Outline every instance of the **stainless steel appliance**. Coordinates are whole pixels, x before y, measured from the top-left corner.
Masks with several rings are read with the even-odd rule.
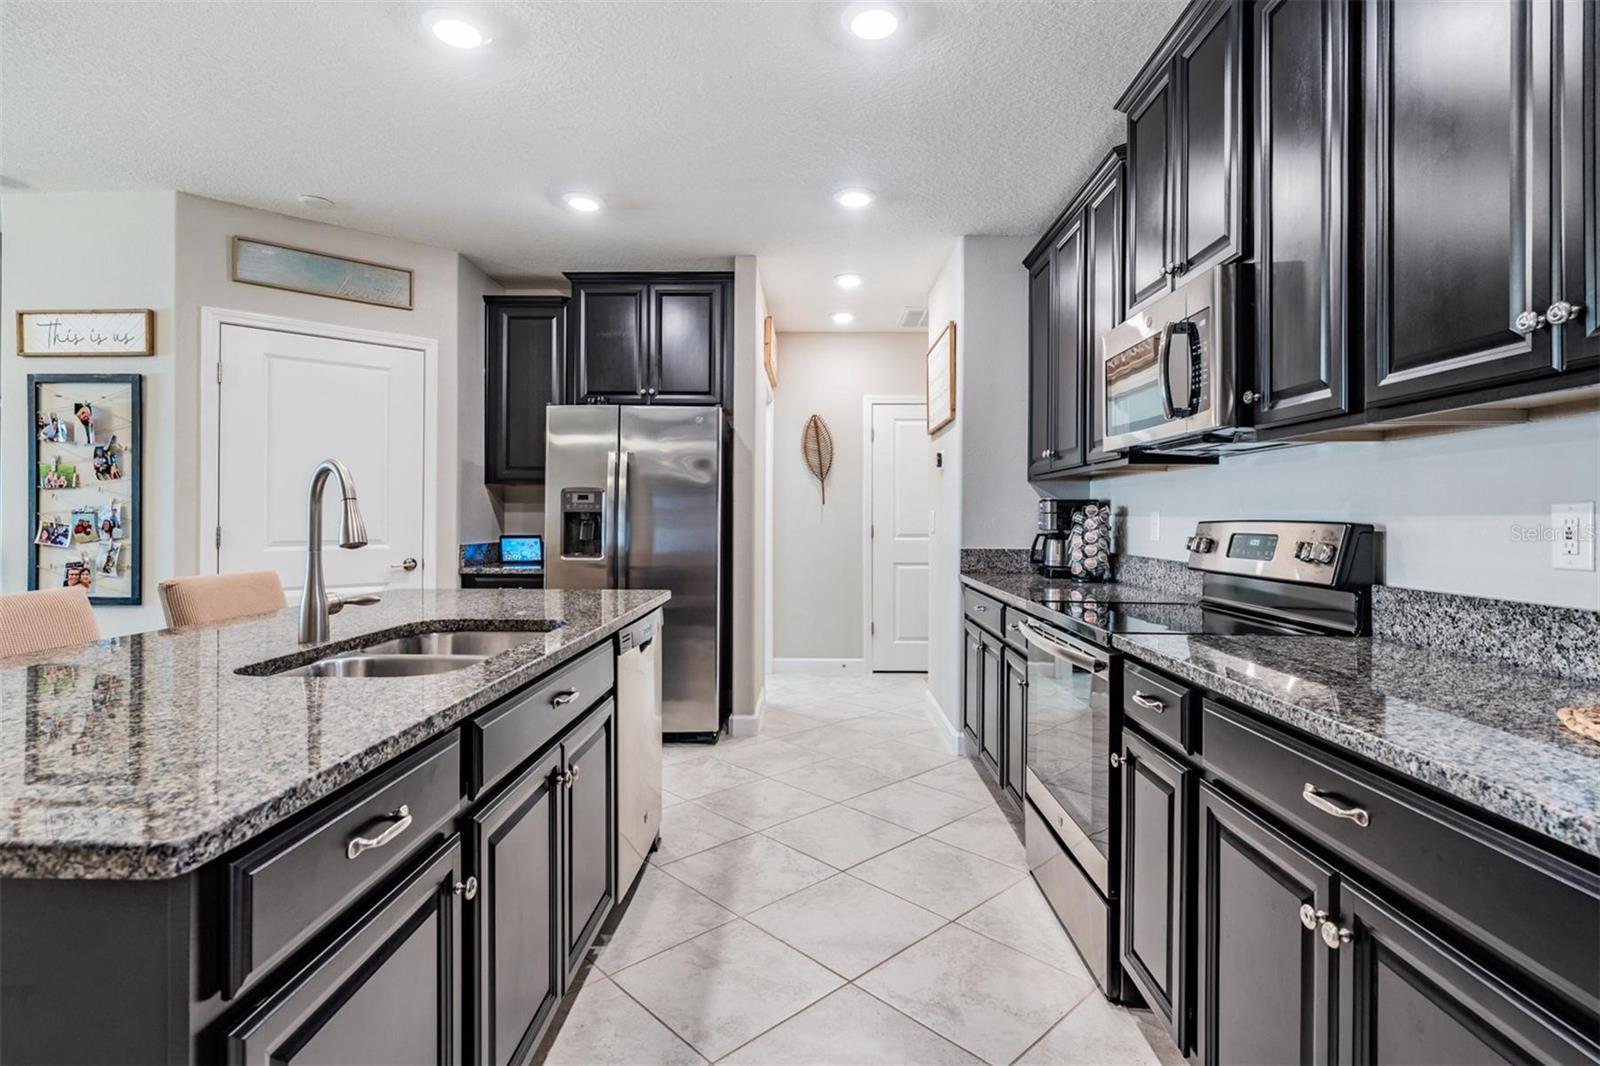
[[[1111,581],[1111,513],[1109,501],[1041,499],[1039,503],[1038,533],[1030,549],[1030,562],[1038,573],[1049,578],[1069,578],[1081,581]]]
[[[1106,994],[1115,1000],[1123,995],[1120,961],[1121,777],[1118,766],[1122,728],[1119,656],[1111,647],[1112,634],[1281,634],[1360,635],[1370,630],[1370,588],[1377,578],[1378,536],[1370,526],[1349,523],[1241,521],[1200,523],[1190,541],[1189,567],[1204,574],[1199,602],[1130,601],[1119,587],[1075,589],[1067,599],[1041,590],[1039,619],[1021,618],[1018,630],[1029,644],[1025,767],[1025,839],[1032,873]]]
[[[1234,369],[1237,363],[1236,306],[1236,267],[1230,264],[1209,269],[1103,335],[1094,363],[1094,390],[1107,450],[1142,448],[1172,451],[1204,450],[1251,434],[1239,426]]]
[[[662,611],[657,611],[619,632],[616,685],[618,833],[617,837],[618,899],[630,889],[659,837],[662,802],[662,683],[661,660]]]
[[[547,407],[545,587],[550,588],[654,588],[671,590],[661,638],[664,731],[670,734],[716,735],[723,724],[728,663],[723,640],[727,608],[726,421],[718,407],[568,405]]]

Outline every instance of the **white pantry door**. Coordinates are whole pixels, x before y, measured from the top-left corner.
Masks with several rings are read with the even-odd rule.
[[[337,546],[341,504],[337,479],[330,478],[323,492],[324,571],[330,592],[422,586],[422,568],[404,569],[405,559],[423,559],[425,357],[420,350],[231,324],[222,326],[218,448],[219,572],[277,569],[292,602],[298,602],[303,580],[308,515],[307,498],[310,475],[324,458],[342,460],[353,476],[368,535],[367,547],[347,551]]]
[[[926,671],[928,667],[929,613],[928,442],[925,404],[877,403],[872,404],[870,514],[871,600],[870,621],[871,669],[875,671]]]

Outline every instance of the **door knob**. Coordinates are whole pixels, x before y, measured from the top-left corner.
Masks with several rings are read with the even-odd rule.
[[[1555,326],[1563,325],[1577,316],[1583,309],[1581,305],[1573,304],[1563,300],[1557,300],[1547,310],[1544,317],[1547,324]]]
[[[391,564],[391,569],[400,569],[407,572],[415,571],[419,565],[418,560],[412,557],[407,557],[401,563],[395,564]]]

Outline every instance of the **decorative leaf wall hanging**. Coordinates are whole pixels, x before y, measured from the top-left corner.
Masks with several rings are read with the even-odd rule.
[[[820,415],[813,414],[806,422],[802,432],[802,452],[808,468],[821,487],[822,503],[826,504],[826,480],[831,470],[834,456],[834,446],[831,432]]]

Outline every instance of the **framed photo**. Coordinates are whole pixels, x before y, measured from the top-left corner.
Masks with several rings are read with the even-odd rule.
[[[150,309],[121,309],[117,310],[19,310],[16,314],[17,351],[20,356],[148,356],[154,354],[154,312]]]
[[[926,414],[928,435],[933,435],[953,420],[956,413],[956,321],[950,320],[938,335],[925,356],[927,397]]]
[[[28,375],[30,434],[28,461],[30,528],[28,589],[83,586],[94,605],[133,605],[142,603],[142,375]]]
[[[323,253],[235,235],[232,242],[231,275],[232,281],[318,296],[408,310],[413,309],[413,272],[408,269]]]
[[[778,385],[777,368],[777,355],[775,327],[772,316],[768,315],[764,321],[763,346],[763,360],[765,371],[771,387],[774,391]]]

